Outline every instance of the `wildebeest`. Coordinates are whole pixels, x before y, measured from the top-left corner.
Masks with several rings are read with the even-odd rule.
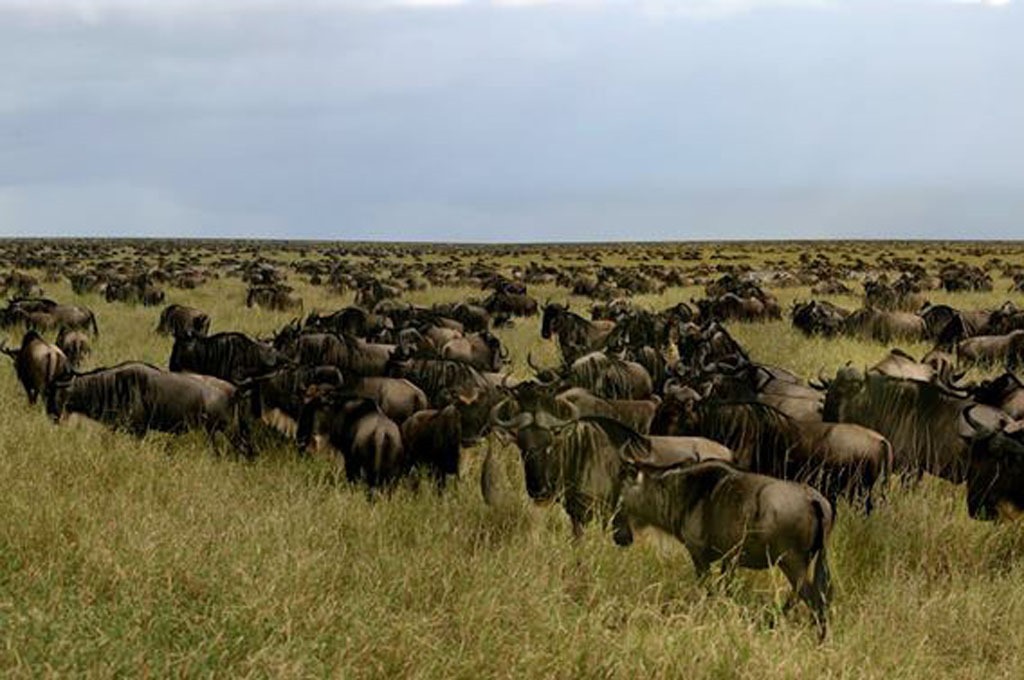
[[[849,315],[849,311],[831,303],[824,301],[813,300],[805,303],[796,303],[793,308],[791,316],[793,326],[809,337],[819,335],[826,337],[833,337],[841,333],[846,319]]]
[[[91,348],[88,336],[84,332],[76,330],[71,330],[61,327],[58,333],[55,343],[66,356],[72,367],[77,369],[80,365],[83,359],[91,353]]]
[[[973,398],[979,403],[1000,408],[1014,421],[1024,419],[1024,384],[1012,373],[1006,373],[992,380],[984,381],[971,391]]]
[[[729,292],[720,296],[698,300],[697,304],[700,318],[704,320],[727,321],[733,320],[742,321],[756,321],[781,318],[781,309],[775,299],[763,299],[753,295],[745,297]]]
[[[70,413],[79,413],[110,426],[141,436],[150,430],[179,433],[198,428],[204,429],[212,439],[215,432],[223,432],[235,447],[251,458],[253,450],[249,440],[246,409],[236,388],[228,382],[206,375],[167,372],[157,367],[139,362],[126,362],[110,368],[100,368],[87,373],[67,373],[54,380],[46,390],[47,412],[55,421]]]
[[[341,372],[336,366],[287,366],[272,373],[251,381],[252,390],[251,403],[253,417],[267,422],[286,435],[293,435],[306,399],[307,391],[310,387],[323,388],[339,388],[345,383]]]
[[[392,486],[406,470],[405,452],[399,426],[384,414],[372,399],[352,399],[342,395],[324,395],[315,394],[305,405],[300,416],[297,438],[300,450],[308,447],[314,434],[326,434],[330,443],[343,456],[346,477],[351,482],[364,481],[370,489]]]
[[[60,348],[49,343],[34,330],[29,330],[24,334],[19,350],[9,349],[0,342],[0,349],[13,359],[15,371],[26,393],[30,404],[35,404],[39,396],[55,378],[67,372],[70,366],[68,358]]]
[[[422,467],[431,473],[439,487],[443,487],[448,476],[458,477],[460,464],[462,435],[460,414],[453,403],[439,410],[431,409],[419,411],[408,418],[401,424],[401,434],[409,465],[413,467]]]
[[[971,415],[972,409],[968,409],[964,415],[975,430],[970,442],[969,466],[967,476],[967,501],[969,516],[978,519],[1016,519],[1024,510],[1024,423],[1017,422],[997,427],[986,426],[974,421]]]
[[[709,382],[711,396],[716,400],[729,402],[756,401],[773,407],[796,420],[810,422],[820,422],[824,399],[824,392],[808,385],[799,377],[783,369],[740,359],[736,365],[721,362],[702,367],[703,379]]]
[[[401,424],[415,413],[429,408],[430,403],[424,391],[408,380],[400,378],[369,376],[367,377],[351,377],[345,389],[357,397],[373,399],[380,407],[382,412],[397,423]]]
[[[291,291],[290,287],[279,285],[272,285],[268,286],[253,286],[248,289],[246,299],[246,307],[257,306],[278,311],[301,311],[303,307],[303,302],[301,297]]]
[[[604,399],[583,388],[571,388],[557,394],[557,399],[568,401],[575,406],[580,416],[602,416],[618,420],[638,432],[645,434],[649,432],[651,422],[657,409],[658,402],[651,399],[633,400]]]
[[[744,568],[765,569],[778,565],[793,588],[792,603],[798,596],[810,607],[816,618],[821,639],[826,635],[831,582],[827,558],[827,545],[833,524],[833,507],[820,493],[805,485],[743,471],[723,461],[708,461],[665,469],[634,463],[628,467],[636,472],[627,476],[622,491],[622,507],[632,528],[652,526],[672,535],[685,545],[699,577],[705,577],[714,561],[725,560]]]
[[[544,306],[542,321],[541,333],[542,339],[556,338],[565,363],[571,364],[581,357],[595,351],[603,349],[607,343],[609,335],[615,327],[615,323],[610,321],[590,321],[571,311],[568,306],[555,303],[549,303]]]
[[[888,343],[895,339],[906,340],[924,340],[927,336],[927,329],[924,319],[913,313],[907,312],[887,311],[869,307],[852,312],[846,319],[843,326],[845,334],[884,343]]]
[[[191,333],[198,337],[206,336],[209,330],[210,318],[208,314],[198,309],[178,304],[170,304],[162,311],[156,331],[159,334],[177,337],[186,333]]]
[[[71,330],[92,330],[95,336],[99,334],[95,313],[83,306],[60,304],[52,300],[40,298],[13,299],[4,310],[0,310],[0,327],[7,328],[17,324],[23,324],[31,329],[48,330],[62,326]]]
[[[541,386],[534,383],[522,383],[512,396],[495,405],[491,413],[491,422],[494,429],[514,437],[522,458],[528,495],[534,502],[542,504],[559,499],[571,521],[574,535],[580,536],[584,526],[596,518],[611,522],[617,534],[625,528],[616,510],[621,482],[621,461],[619,450],[628,440],[644,450],[646,458],[696,461],[704,457],[723,457],[732,455],[723,446],[694,438],[647,438],[615,420],[597,416],[581,417],[570,402],[556,399]]]
[[[1015,370],[1024,360],[1024,330],[1016,330],[1004,335],[980,335],[965,339],[959,342],[955,348],[959,367],[970,367],[976,365],[991,365],[1000,364],[1008,370]]]
[[[499,339],[491,333],[485,331],[467,336],[452,338],[441,347],[440,358],[445,359],[459,361],[469,364],[481,371],[491,371],[496,372],[501,370],[508,358],[508,351],[503,348]]]
[[[866,513],[872,510],[872,494],[876,483],[885,479],[891,467],[893,456],[891,445],[884,437],[866,427],[841,425],[834,423],[796,421],[773,407],[754,402],[718,402],[673,397],[664,399],[650,428],[654,434],[700,436],[725,444],[733,451],[736,464],[743,469],[779,478],[812,483],[832,501],[842,495],[852,500],[863,496]]]
[[[225,332],[206,337],[200,337],[187,333],[175,339],[169,362],[170,370],[176,372],[191,372],[214,376],[236,383],[272,372],[290,363],[285,357],[271,346],[237,332]]]
[[[548,377],[549,372],[539,368],[533,364],[532,358],[528,358],[528,362],[538,373],[538,380],[545,383],[563,382],[566,386],[583,388],[602,398],[609,399],[641,400],[648,399],[653,393],[653,381],[647,370],[639,363],[620,359],[601,352],[594,352],[579,358],[565,369],[562,374]]]
[[[492,318],[513,316],[524,317],[533,316],[538,313],[538,304],[536,300],[524,293],[515,293],[499,290],[490,295],[483,301],[482,306]]]
[[[879,374],[865,373],[855,368],[847,367],[839,370],[827,393],[824,415],[826,421],[855,423],[876,431],[892,443],[894,454],[894,471],[907,473],[919,477],[926,472],[960,484],[964,479],[967,463],[967,447],[961,436],[972,432],[962,416],[964,410],[976,403],[967,395],[938,384],[895,378]],[[994,407],[978,406],[973,410],[975,419],[994,424],[1006,421],[1007,416]]]

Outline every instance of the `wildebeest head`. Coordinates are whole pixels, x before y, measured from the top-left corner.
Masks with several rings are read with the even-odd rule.
[[[553,334],[558,332],[558,321],[569,309],[568,305],[564,305],[549,302],[544,307],[542,321],[541,335],[543,339],[550,339]]]
[[[967,480],[967,499],[969,516],[983,520],[1012,519],[1024,512],[1024,423],[1019,422],[1000,427],[987,426],[976,422],[971,415],[972,409],[966,409],[963,415],[975,430],[970,440],[971,444]]]
[[[668,435],[681,435],[696,431],[699,417],[697,406],[701,397],[696,391],[688,387],[680,387],[667,394],[657,408],[650,426],[651,434]]]
[[[553,500],[560,490],[563,471],[563,460],[555,448],[556,437],[566,428],[575,423],[577,414],[573,404],[555,399],[536,383],[527,382],[517,387],[512,396],[496,404],[491,411],[491,424],[494,429],[514,436],[523,461],[527,492],[534,502],[547,502]]]

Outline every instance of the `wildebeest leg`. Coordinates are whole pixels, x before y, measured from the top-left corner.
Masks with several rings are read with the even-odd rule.
[[[787,612],[795,603],[797,596],[808,605],[814,617],[819,633],[819,641],[823,641],[827,633],[827,621],[828,593],[830,589],[828,569],[824,551],[820,551],[812,560],[814,571],[813,581],[808,578],[812,563],[803,558],[795,557],[782,561],[780,566],[790,583],[793,589],[785,608]]]

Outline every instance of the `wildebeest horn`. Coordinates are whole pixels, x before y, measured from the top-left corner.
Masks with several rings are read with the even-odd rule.
[[[994,434],[994,430],[983,425],[972,417],[971,412],[978,405],[974,404],[965,409],[962,413],[963,418],[975,433],[977,435],[983,438]]]
[[[506,430],[514,430],[529,425],[533,419],[532,415],[528,413],[521,413],[517,416],[509,419],[505,419],[501,417],[501,412],[513,399],[507,398],[494,405],[490,412],[490,423],[495,427]]]

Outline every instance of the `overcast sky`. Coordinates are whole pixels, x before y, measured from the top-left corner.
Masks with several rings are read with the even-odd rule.
[[[0,0],[0,235],[95,235],[490,241],[847,237],[1024,238],[1024,8],[1002,0],[316,0]]]

